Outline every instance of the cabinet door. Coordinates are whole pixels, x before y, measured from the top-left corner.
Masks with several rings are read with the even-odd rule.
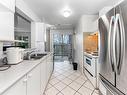
[[[10,12],[4,12],[0,13],[0,40],[14,40],[14,14]]]
[[[51,67],[50,62],[50,57],[48,55],[47,60],[46,69],[47,75],[46,73],[47,77],[46,75],[47,79],[47,83],[48,82],[50,75],[50,71],[51,73],[50,68],[51,68],[50,65]]]
[[[49,57],[50,63],[50,76],[53,70],[53,55],[51,53]]]
[[[26,94],[27,80],[25,75],[22,79],[21,79],[15,84],[4,93],[1,95],[26,95]]]
[[[45,31],[44,33],[45,28],[44,30],[44,24],[42,23],[36,23],[36,41],[40,41],[44,42],[44,35]]]
[[[28,81],[27,82],[27,95],[40,95],[40,65],[37,66],[37,67],[32,70],[32,71],[27,74]]]
[[[45,52],[45,47],[44,42],[36,42],[36,49],[40,51],[38,52]]]
[[[47,83],[46,72],[46,59],[44,59],[41,63],[41,93],[42,95],[44,91]]]
[[[47,65],[46,69],[47,67],[47,80],[49,80],[51,74],[53,69],[52,54],[50,54],[47,58],[47,62],[46,67]]]

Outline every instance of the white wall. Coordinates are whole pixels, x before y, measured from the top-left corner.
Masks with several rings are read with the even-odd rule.
[[[114,7],[110,6],[107,6],[109,7],[105,7],[99,11],[99,17],[100,17],[105,14]]]
[[[97,22],[98,16],[99,15],[83,15],[79,20],[77,26],[76,26],[74,31],[75,33],[75,43],[74,47],[75,53],[75,62],[77,62],[79,66],[79,69],[83,70],[83,32],[94,32],[98,30]]]

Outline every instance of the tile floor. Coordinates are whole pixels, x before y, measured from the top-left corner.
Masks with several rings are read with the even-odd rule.
[[[78,71],[74,71],[71,64],[67,61],[63,62],[55,62],[54,72],[53,73],[50,80],[49,81],[49,85],[48,83],[45,93],[44,91],[44,95],[100,95],[97,93],[99,92],[95,90],[93,86],[89,81],[90,80],[86,80],[88,79]]]

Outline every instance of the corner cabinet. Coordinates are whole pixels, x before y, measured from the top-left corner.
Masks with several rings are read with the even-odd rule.
[[[45,57],[40,63],[41,64],[39,64],[30,71],[27,73],[19,80],[15,83],[2,94],[3,95],[43,95],[44,92],[48,83],[48,81],[52,73],[53,67],[53,62],[52,57],[53,59],[52,53],[46,56]]]

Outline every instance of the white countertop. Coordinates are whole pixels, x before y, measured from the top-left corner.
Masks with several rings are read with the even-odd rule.
[[[49,54],[40,59],[36,60],[25,60],[19,64],[14,66],[10,66],[12,67],[7,70],[5,71],[0,71],[0,95],[13,85],[15,83],[29,72],[38,65],[40,64],[40,62],[44,60]]]
[[[94,58],[98,58],[100,56],[95,56],[91,54],[84,52],[84,55]]]

